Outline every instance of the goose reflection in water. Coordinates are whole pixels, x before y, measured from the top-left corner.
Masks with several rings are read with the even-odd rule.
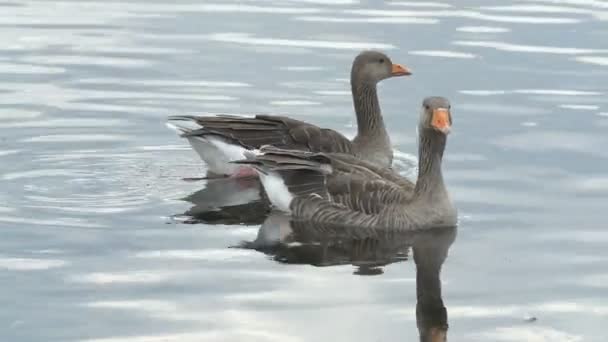
[[[207,180],[206,187],[193,193],[182,199],[193,204],[192,208],[181,214],[173,216],[178,217],[186,217],[183,223],[199,223],[214,224],[237,225],[259,225],[263,223],[267,217],[270,211],[270,205],[265,196],[263,188],[258,178],[220,178]]]
[[[226,178],[209,181],[206,188],[192,194],[184,199],[195,205],[184,214],[192,216],[192,222],[204,222],[208,224],[224,224],[261,225],[255,240],[242,242],[237,248],[253,249],[268,255],[277,262],[289,264],[306,264],[321,267],[340,265],[355,265],[354,275],[379,275],[384,273],[383,267],[390,264],[410,260],[410,249],[416,268],[416,320],[421,342],[436,342],[447,341],[448,320],[446,308],[443,304],[440,273],[442,266],[447,258],[449,248],[455,240],[457,233],[456,227],[446,227],[414,232],[397,232],[390,229],[374,229],[351,226],[340,226],[297,221],[282,213],[271,211],[263,197],[262,189],[257,179],[246,180]],[[230,190],[244,191],[239,195]],[[250,202],[245,202],[251,198],[256,198]]]
[[[350,264],[356,266],[355,275],[378,275],[383,273],[383,267],[389,264],[408,260],[410,248],[416,267],[416,292],[417,296],[416,317],[421,342],[436,342],[447,341],[448,320],[447,311],[442,300],[440,271],[448,255],[448,251],[455,239],[457,231],[456,227],[439,228],[417,232],[396,232],[389,229],[370,229],[352,226],[332,226],[292,220],[283,214],[272,212],[262,225],[255,240],[242,243],[242,247],[255,249],[271,256],[277,262],[292,264],[307,264],[317,266],[329,266]]]

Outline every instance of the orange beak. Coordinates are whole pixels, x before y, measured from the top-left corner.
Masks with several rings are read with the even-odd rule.
[[[444,108],[438,108],[433,111],[431,125],[437,130],[447,135],[450,131],[451,127],[449,115],[449,111]]]
[[[398,64],[393,64],[392,66],[392,70],[391,75],[394,76],[408,76],[412,74],[411,70],[408,68],[402,65]]]

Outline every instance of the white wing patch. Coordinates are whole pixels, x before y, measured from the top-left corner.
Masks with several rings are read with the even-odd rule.
[[[247,149],[239,145],[227,143],[219,138],[216,138],[211,136],[206,139],[221,152],[225,157],[229,161],[234,161],[241,160],[245,158],[245,153]]]
[[[240,145],[228,143],[220,138],[210,136],[206,137],[196,136],[190,136],[187,140],[200,157],[207,165],[208,171],[217,174],[230,175],[236,172],[239,166],[229,162],[244,159],[247,150]],[[202,127],[192,120],[174,120],[166,123],[167,127],[174,130],[180,134],[189,132]]]
[[[290,205],[294,197],[289,191],[283,180],[279,174],[275,172],[268,172],[268,174],[264,174],[260,172],[259,175],[262,183],[270,201],[277,209],[290,214]]]

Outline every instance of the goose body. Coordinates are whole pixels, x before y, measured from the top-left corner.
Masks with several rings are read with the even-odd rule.
[[[456,212],[443,181],[441,166],[442,157],[451,123],[450,105],[446,99],[438,97],[425,98],[419,125],[419,174],[415,184],[389,169],[350,155],[335,153],[320,153],[279,149],[274,147],[263,147],[258,154],[248,153],[248,159],[236,163],[242,165],[251,165],[258,173],[270,201],[279,210],[290,213],[294,218],[325,223],[354,225],[365,227],[380,227],[403,230],[412,230],[443,226],[455,226],[457,222]]]
[[[336,131],[284,116],[268,115],[243,116],[233,115],[187,116],[170,116],[167,125],[189,141],[193,148],[208,166],[208,176],[248,176],[256,173],[251,168],[230,162],[243,159],[246,152],[268,145],[286,149],[317,152],[350,154],[388,168],[392,165],[393,152],[390,140],[382,117],[376,89],[377,83],[384,79],[397,76],[411,75],[409,69],[398,64],[393,64],[389,57],[382,53],[374,51],[364,51],[354,59],[351,71],[351,88],[358,127],[358,134],[352,141]]]

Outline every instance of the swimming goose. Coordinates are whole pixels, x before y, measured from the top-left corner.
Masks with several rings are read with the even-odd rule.
[[[259,149],[263,144],[282,148],[318,152],[337,152],[351,154],[386,167],[392,166],[393,153],[390,140],[382,117],[376,89],[378,82],[390,77],[410,75],[410,70],[402,65],[394,64],[387,55],[376,51],[364,51],[354,59],[351,71],[351,89],[357,121],[358,133],[352,141],[334,130],[326,129],[298,120],[283,116],[261,115],[246,117],[231,115],[197,116],[170,116],[167,125],[187,139],[194,149],[206,163],[208,168],[208,177],[221,176],[232,176],[237,177],[256,175],[251,168],[229,163],[244,158],[243,153],[247,150]]]
[[[451,201],[443,180],[441,165],[447,138],[452,122],[450,105],[447,99],[440,97],[429,97],[424,100],[418,128],[419,136],[419,166],[418,177],[415,185],[392,171],[353,157],[330,153],[315,153],[280,149],[273,147],[263,147],[257,155],[250,151],[246,159],[235,163],[251,165],[258,173],[271,203],[279,210],[291,213],[293,218],[319,222],[405,230],[413,230],[434,227],[455,226],[457,222],[456,210]]]

